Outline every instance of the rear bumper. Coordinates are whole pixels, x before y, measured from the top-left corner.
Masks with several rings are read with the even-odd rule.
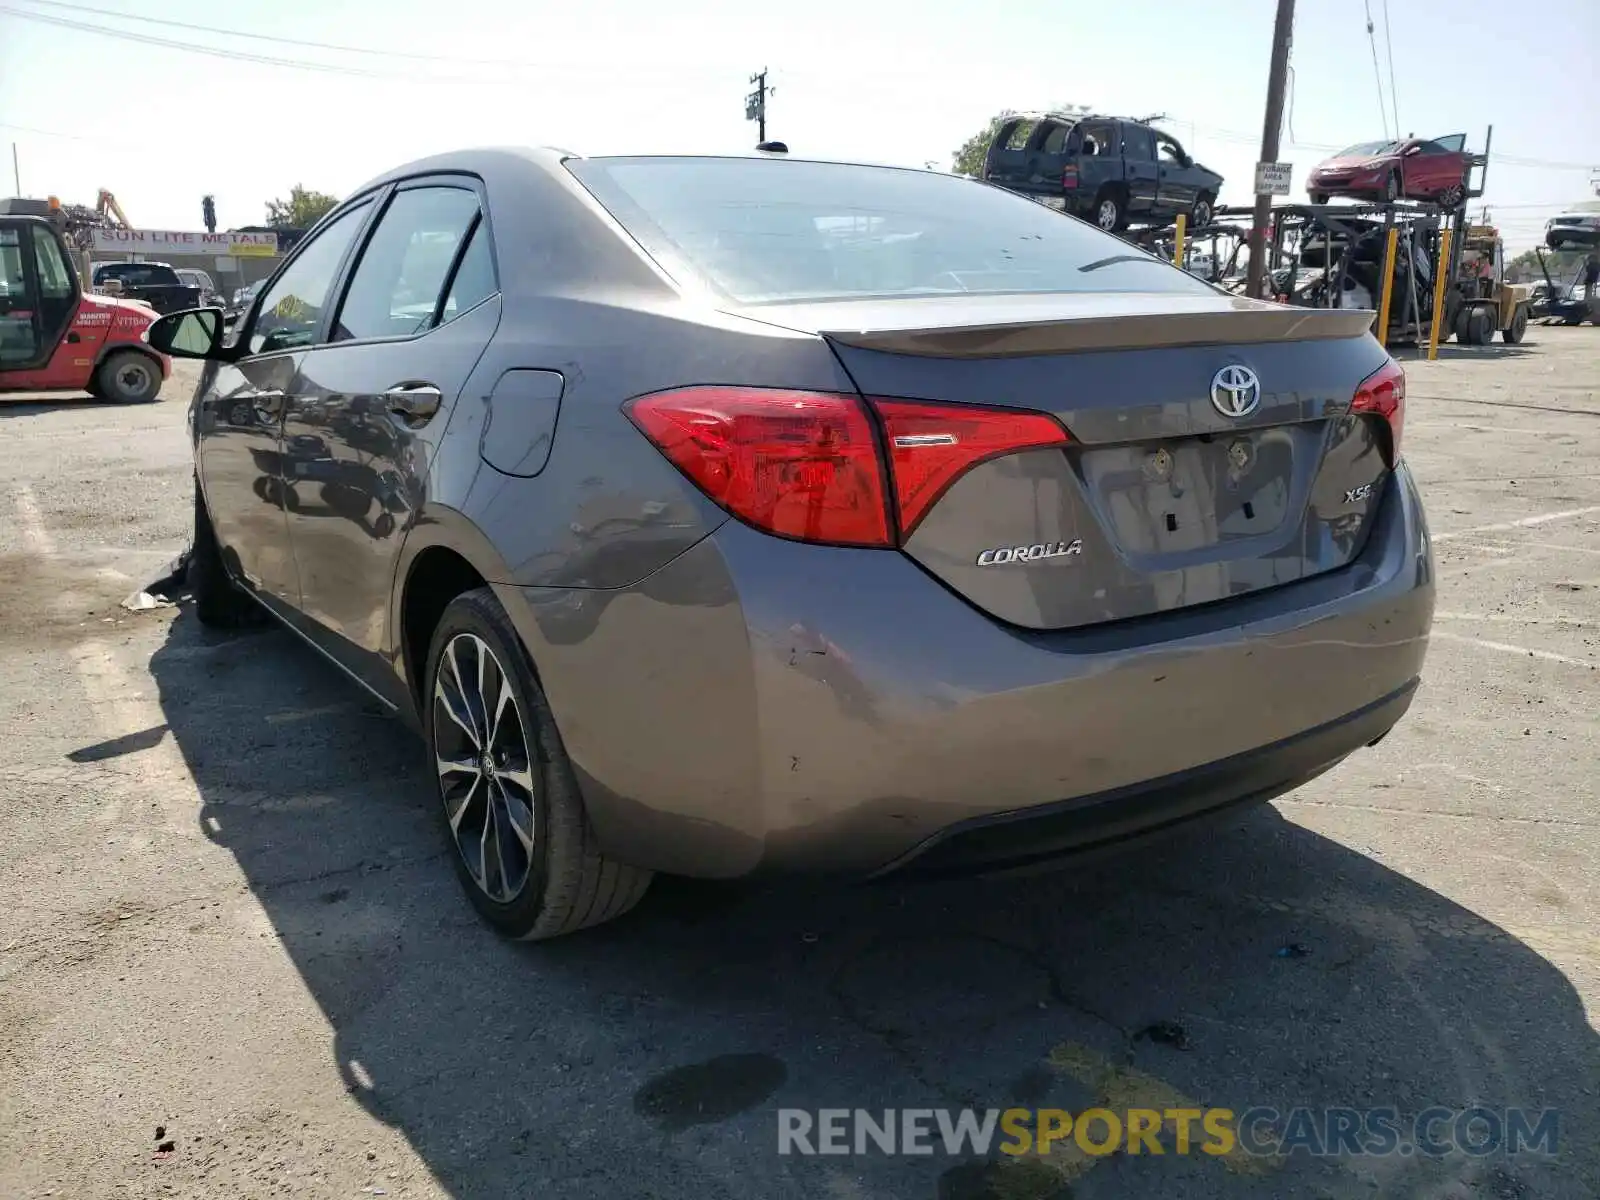
[[[1350,567],[1272,591],[1158,617],[1054,634],[1002,626],[935,582],[902,554],[783,543],[732,522],[638,585],[615,592],[498,588],[535,658],[601,842],[616,858],[676,873],[725,878],[766,870],[874,873],[893,867],[940,871],[968,863],[1002,865],[1125,840],[1208,811],[1283,793],[1384,733],[1403,713],[1422,666],[1433,607],[1433,573],[1422,505],[1405,468],[1392,475],[1365,550]]]
[[[1274,799],[1322,774],[1353,752],[1383,737],[1407,711],[1416,690],[1415,679],[1394,693],[1337,720],[1274,744],[1176,774],[1090,796],[974,819],[942,830],[879,872],[924,878],[1020,870],[1066,856],[1083,856],[1116,849],[1124,844]]]

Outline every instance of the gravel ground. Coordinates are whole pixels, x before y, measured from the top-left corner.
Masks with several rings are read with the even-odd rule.
[[[848,889],[788,886],[760,893],[667,882],[617,925],[545,946],[504,945],[473,919],[433,829],[420,750],[357,691],[281,631],[213,637],[183,608],[129,613],[117,601],[162,573],[185,542],[192,496],[182,413],[195,373],[183,368],[154,405],[119,409],[80,399],[0,403],[0,719],[9,733],[0,886],[0,1197],[417,1197],[904,1198],[1189,1197],[1574,1197],[1600,1196],[1600,897],[1596,896],[1600,603],[1600,330],[1535,328],[1523,347],[1445,348],[1438,363],[1411,363],[1407,452],[1423,483],[1438,544],[1439,616],[1421,697],[1395,735],[1302,790],[1233,824],[1107,864],[1018,881]],[[1295,1157],[1283,1163],[1173,1155],[980,1162],[945,1157],[779,1157],[777,1108],[1176,1104],[1183,1095],[1210,1105],[1558,1108],[1562,1125],[1555,1157]]]

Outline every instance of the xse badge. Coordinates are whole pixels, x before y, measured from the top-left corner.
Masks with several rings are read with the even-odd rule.
[[[1023,562],[1034,562],[1046,559],[1080,555],[1082,551],[1082,539],[1075,539],[1070,542],[1058,542],[988,549],[980,553],[976,560],[977,566],[989,566]]]

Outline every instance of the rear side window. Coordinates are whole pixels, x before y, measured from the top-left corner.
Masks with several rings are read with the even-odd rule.
[[[1040,148],[1042,153],[1052,155],[1059,154],[1063,152],[1071,126],[1057,124],[1052,126],[1046,134]]]
[[[474,227],[452,280],[441,316],[441,323],[446,323],[480,303],[498,291],[487,230],[481,218]]]
[[[1155,156],[1155,142],[1151,129],[1131,124],[1123,126],[1123,147],[1125,158],[1139,160],[1153,160]]]
[[[446,281],[464,241],[473,227],[479,210],[477,193],[466,188],[442,186],[413,188],[395,194],[366,245],[352,276],[333,333],[333,341],[409,336],[433,327]]]
[[[859,165],[770,159],[638,158],[571,160],[566,166],[669,274],[706,283],[738,302],[752,304],[818,299],[977,294],[1130,291],[1209,293],[1205,284],[1118,239],[1005,190],[939,173]]]

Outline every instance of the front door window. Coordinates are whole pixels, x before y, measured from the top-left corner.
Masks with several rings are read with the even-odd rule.
[[[316,338],[336,275],[371,206],[368,200],[344,212],[308,242],[262,297],[248,344],[251,355],[310,345]]]
[[[37,298],[32,295],[24,267],[22,230],[17,228],[0,228],[0,369],[14,368],[33,363],[40,355],[40,342],[37,323]]]

